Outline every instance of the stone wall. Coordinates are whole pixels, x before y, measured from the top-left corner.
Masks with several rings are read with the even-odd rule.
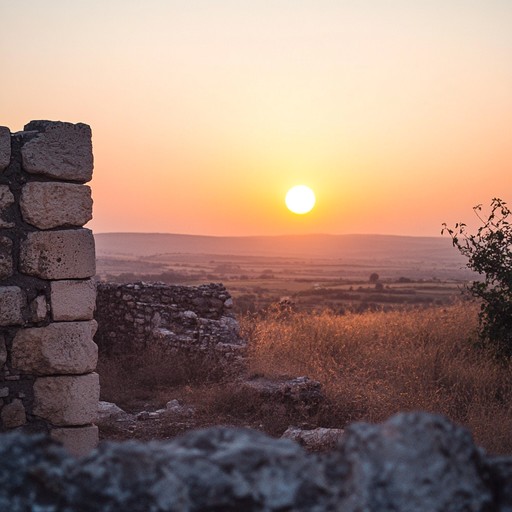
[[[91,278],[95,273],[95,250],[92,232],[81,227],[92,218],[91,189],[83,184],[91,179],[93,166],[91,131],[88,125],[33,120],[20,132],[11,134],[8,128],[0,127],[0,431],[16,428],[47,431],[74,453],[84,453],[97,444],[98,432],[94,425],[99,397],[98,375],[94,371],[97,360],[97,347],[92,340],[97,324],[93,319],[95,300],[95,286]]]
[[[135,353],[155,344],[172,352],[196,352],[211,358],[214,362],[235,364],[241,360],[246,344],[239,334],[238,324],[231,310],[233,302],[230,295],[222,284],[208,284],[197,286],[187,286],[167,285],[160,283],[151,284],[139,282],[130,284],[98,283],[97,290],[97,303],[95,317],[98,323],[98,329],[94,339],[100,350],[112,354]]]

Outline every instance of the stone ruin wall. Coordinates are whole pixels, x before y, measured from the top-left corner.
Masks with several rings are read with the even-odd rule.
[[[0,126],[0,432],[18,427],[26,431],[45,431],[61,442],[74,454],[85,453],[97,444],[98,430],[94,424],[99,396],[99,381],[96,372],[97,348],[93,340],[96,324],[93,315],[95,303],[95,285],[91,277],[95,275],[95,250],[92,232],[81,227],[92,218],[91,190],[85,183],[91,179],[93,166],[91,131],[88,125],[33,120],[20,132],[11,134],[8,128]]]
[[[170,353],[186,352],[207,357],[214,363],[239,369],[239,365],[242,361],[246,344],[239,334],[239,327],[232,310],[233,302],[231,296],[223,285],[214,283],[197,286],[166,285],[162,283],[149,284],[140,282],[128,284],[97,283],[97,304],[95,316],[98,323],[98,329],[94,339],[101,351],[110,354],[136,353],[156,344],[161,349],[168,349]]]

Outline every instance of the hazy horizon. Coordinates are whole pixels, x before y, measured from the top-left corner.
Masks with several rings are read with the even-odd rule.
[[[206,254],[230,256],[241,255],[247,256],[328,259],[369,260],[367,259],[415,260],[419,262],[426,260],[450,263],[459,262],[464,265],[465,261],[453,246],[449,237],[422,237],[387,235],[336,235],[314,234],[307,235],[225,236],[193,235],[161,233],[94,233],[98,257],[116,255],[130,255],[134,257],[160,256],[166,254]]]
[[[280,233],[268,235],[264,234],[238,235],[222,235],[194,233],[181,233],[173,232],[151,231],[92,231],[96,235],[129,235],[133,234],[136,235],[140,234],[145,235],[163,235],[182,236],[201,237],[224,238],[260,238],[265,237],[269,238],[276,237],[312,237],[316,236],[335,237],[349,237],[353,236],[370,237],[381,237],[414,238],[446,238],[446,236],[440,235],[404,235],[388,233],[323,233],[319,232],[303,233]]]

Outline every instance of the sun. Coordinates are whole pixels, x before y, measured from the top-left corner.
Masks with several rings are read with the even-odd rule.
[[[304,214],[310,212],[314,206],[316,201],[315,195],[312,189],[304,185],[298,185],[291,188],[287,193],[285,199],[286,205],[290,211],[296,214]]]

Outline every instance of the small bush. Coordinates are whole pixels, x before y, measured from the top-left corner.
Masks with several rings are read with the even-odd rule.
[[[471,294],[481,300],[480,321],[480,336],[483,341],[489,341],[497,347],[499,354],[508,357],[512,356],[512,227],[509,222],[511,212],[506,203],[500,199],[494,198],[491,203],[491,210],[487,220],[481,216],[482,205],[474,206],[474,211],[482,223],[475,235],[469,234],[464,223],[457,223],[454,229],[450,229],[444,223],[442,233],[447,232],[452,238],[453,245],[468,259],[467,266],[483,276],[483,281],[475,281],[468,287]]]

